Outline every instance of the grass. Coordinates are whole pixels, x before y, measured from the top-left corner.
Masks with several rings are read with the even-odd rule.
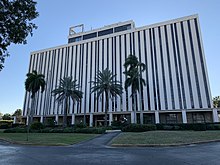
[[[137,133],[129,132],[120,134],[119,136],[112,141],[112,145],[161,145],[175,145],[184,144],[195,143],[213,140],[220,140],[220,131],[151,131],[147,132]]]
[[[81,142],[82,141],[88,140],[97,136],[99,135],[95,134],[88,134],[70,133],[30,133],[29,136],[29,141],[26,140],[27,134],[25,133],[6,133],[0,132],[0,139],[8,141],[13,143],[24,144],[38,145],[57,146],[62,146],[69,145]]]

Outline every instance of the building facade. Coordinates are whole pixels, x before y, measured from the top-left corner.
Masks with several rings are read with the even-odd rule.
[[[70,106],[68,114],[68,120],[73,124],[81,122],[85,113],[86,115],[86,121],[91,127],[100,124],[104,121],[104,116],[105,98],[97,100],[95,92],[91,94],[91,83],[97,72],[109,68],[115,74],[117,74],[117,80],[124,84],[126,78],[124,74],[124,64],[126,57],[131,54],[136,55],[140,61],[146,64],[147,68],[141,75],[146,81],[146,85],[138,99],[142,103],[137,105],[137,118],[139,121],[140,111],[144,113],[144,123],[186,123],[209,122],[218,122],[218,110],[213,110],[211,93],[203,47],[199,22],[197,15],[193,15],[168,21],[147,26],[136,28],[133,21],[122,22],[86,32],[74,33],[71,28],[68,40],[68,44],[43,50],[32,52],[30,58],[29,73],[36,69],[38,73],[44,74],[47,83],[45,91],[37,94],[34,116],[36,120],[43,121],[43,117],[55,119],[59,124],[63,115],[63,104],[59,105],[51,95],[51,91],[57,87],[60,79],[66,76],[72,76],[78,82],[83,93],[83,98],[80,103],[74,104],[70,101]],[[131,89],[126,90],[124,89],[122,97],[114,98],[110,100],[108,116],[109,123],[114,120],[120,120],[125,118],[130,122],[134,122],[134,112],[132,108]],[[30,110],[31,104],[30,93],[25,93],[23,116],[26,117]]]

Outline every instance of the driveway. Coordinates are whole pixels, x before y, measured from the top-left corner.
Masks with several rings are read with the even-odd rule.
[[[193,145],[174,147],[160,147],[162,148],[154,147],[132,148],[117,148],[111,147],[107,145],[111,139],[118,135],[117,131],[116,133],[110,133],[102,135],[94,139],[78,144],[66,147],[50,147],[28,146],[23,146],[7,144],[0,144],[0,165],[67,165],[71,164],[78,165],[100,165],[132,165],[136,164],[139,165],[206,165],[220,165],[220,143],[218,142],[214,143]]]

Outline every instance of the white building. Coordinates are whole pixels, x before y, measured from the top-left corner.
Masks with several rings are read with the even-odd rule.
[[[185,123],[208,122],[218,122],[218,114],[217,110],[213,110],[211,93],[203,47],[199,22],[198,15],[194,15],[142,27],[136,28],[133,21],[121,22],[86,32],[74,33],[71,28],[68,40],[68,44],[47,49],[32,52],[30,59],[29,72],[36,70],[40,73],[44,74],[47,82],[46,90],[42,93],[37,94],[35,111],[34,116],[36,120],[42,121],[44,117],[50,117],[59,122],[63,114],[63,107],[56,102],[54,97],[51,96],[51,91],[59,84],[59,80],[65,76],[72,76],[79,83],[84,94],[82,100],[79,104],[71,105],[68,114],[69,121],[73,124],[80,122],[83,118],[84,110],[86,114],[87,123],[91,126],[103,121],[104,114],[105,100],[97,99],[95,94],[90,94],[91,80],[93,80],[98,70],[102,70],[108,67],[114,74],[118,74],[116,79],[124,83],[125,79],[123,63],[129,54],[133,54],[137,56],[139,60],[147,65],[147,70],[142,75],[147,84],[144,88],[142,95],[142,106],[137,105],[137,117],[139,120],[139,113],[141,108],[144,113],[144,123]],[[109,113],[109,123],[113,120],[118,120],[122,117],[126,117],[128,121],[133,122],[134,114],[132,107],[131,91],[129,88],[128,91],[124,91],[122,98],[112,99],[110,102]],[[23,116],[26,117],[31,105],[30,93],[25,93]]]

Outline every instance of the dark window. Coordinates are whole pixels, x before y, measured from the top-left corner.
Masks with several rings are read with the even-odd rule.
[[[80,35],[79,37],[69,38],[68,43],[77,42],[82,40],[82,37]]]
[[[205,114],[203,113],[192,113],[193,123],[205,123]]]
[[[113,28],[109,29],[101,31],[98,32],[98,36],[101,36],[113,33]]]
[[[118,32],[127,30],[131,29],[131,24],[126,24],[128,25],[125,25],[117,27],[114,28],[114,32]]]
[[[95,33],[91,33],[89,34],[83,35],[83,40],[89,39],[92,38],[97,37],[97,32],[93,32]]]
[[[172,124],[177,123],[177,114],[167,114],[166,117],[166,123],[168,124]]]

